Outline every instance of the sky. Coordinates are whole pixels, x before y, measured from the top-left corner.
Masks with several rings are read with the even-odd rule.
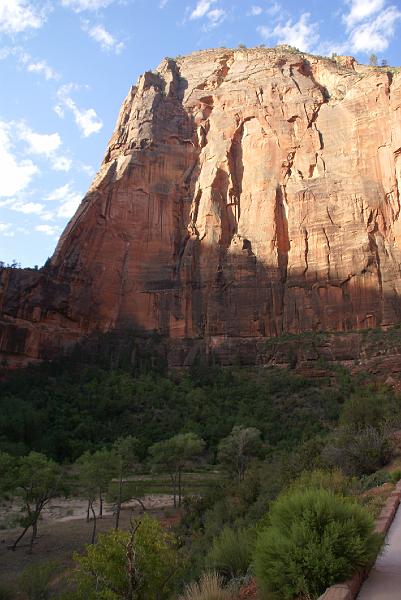
[[[10,264],[15,261],[25,267],[41,266],[53,252],[59,236],[78,206],[99,166],[113,130],[120,106],[130,87],[144,71],[154,69],[165,56],[172,57],[207,48],[265,45],[270,47],[284,42],[305,51],[329,56],[333,53],[354,55],[361,63],[368,63],[372,52],[395,67],[401,65],[401,0],[178,0],[0,0],[0,260]]]

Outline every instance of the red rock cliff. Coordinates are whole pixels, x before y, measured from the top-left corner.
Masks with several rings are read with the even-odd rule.
[[[89,332],[131,326],[177,338],[241,337],[259,338],[307,330],[343,331],[401,323],[401,231],[400,208],[401,180],[401,74],[359,65],[351,58],[324,59],[280,49],[210,50],[173,60],[165,59],[155,72],[146,72],[130,91],[123,104],[101,168],[77,212],[62,235],[48,270],[40,271],[3,270],[0,274],[0,348],[5,356],[45,357]]]

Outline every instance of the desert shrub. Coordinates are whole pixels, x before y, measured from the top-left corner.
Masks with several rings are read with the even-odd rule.
[[[305,471],[295,480],[291,486],[292,489],[307,489],[314,488],[327,490],[343,496],[352,495],[360,488],[356,479],[347,477],[338,469],[329,470],[319,469],[311,471]]]
[[[390,474],[383,471],[378,471],[370,475],[364,476],[361,479],[361,485],[363,490],[365,491],[375,487],[378,487],[389,481],[390,481]]]
[[[338,428],[322,452],[322,458],[325,464],[332,467],[339,467],[346,475],[355,475],[360,476],[373,473],[389,462],[393,452],[393,446],[386,427],[379,428],[368,426],[356,432],[349,428],[345,427]]]
[[[228,579],[244,576],[248,570],[252,556],[252,537],[250,531],[246,530],[235,530],[227,526],[222,529],[220,534],[213,541],[212,547],[207,557],[207,561],[208,565],[216,570],[221,575]]]
[[[55,561],[48,561],[40,564],[30,565],[23,570],[19,580],[19,587],[21,591],[25,593],[29,600],[47,600],[50,596],[50,585],[59,567],[58,563]]]
[[[198,582],[193,582],[187,586],[184,593],[180,598],[180,600],[232,600],[232,591],[224,587],[224,583],[222,578],[216,573],[204,573]]]
[[[397,469],[389,473],[389,480],[390,482],[395,484],[399,482],[401,479],[401,469]]]
[[[282,600],[289,600],[300,596],[315,599],[329,586],[352,575],[352,573],[368,565],[375,556],[380,546],[380,537],[374,533],[374,523],[372,517],[354,502],[323,489],[309,489],[292,491],[278,498],[271,508],[268,527],[259,532],[254,555],[254,570],[261,587],[274,598]]]

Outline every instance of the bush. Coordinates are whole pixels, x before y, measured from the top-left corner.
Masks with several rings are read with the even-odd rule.
[[[267,593],[280,600],[289,600],[299,596],[315,599],[329,586],[352,575],[356,571],[367,566],[374,558],[379,549],[381,539],[374,531],[374,523],[369,514],[351,500],[343,498],[323,489],[309,489],[292,491],[278,498],[272,507],[269,517],[269,526],[259,533],[254,556],[254,570],[261,587]]]
[[[19,580],[19,589],[26,594],[29,600],[47,600],[50,596],[50,584],[57,571],[59,566],[57,562],[53,561],[45,562],[38,565],[31,565],[25,568],[22,573]]]
[[[361,479],[362,490],[366,491],[372,488],[381,486],[385,483],[391,480],[390,475],[383,471],[379,471],[367,476],[363,476]]]
[[[336,469],[330,470],[317,469],[312,471],[304,471],[294,482],[291,487],[293,489],[302,489],[304,490],[312,488],[323,489],[342,496],[352,495],[360,488],[357,480],[346,477],[340,470]]]
[[[369,426],[356,432],[346,427],[338,428],[321,454],[324,461],[328,466],[340,468],[346,475],[355,475],[360,476],[373,473],[389,462],[393,452],[393,448],[392,443],[389,437],[389,432],[385,427],[377,428]]]
[[[394,484],[399,483],[397,482],[401,480],[401,469],[397,469],[389,473],[389,478],[390,482]]]
[[[199,583],[194,582],[187,586],[185,592],[180,598],[180,600],[232,600],[232,592],[228,589],[223,587],[223,580],[217,573],[206,573],[201,576]]]
[[[208,565],[215,569],[218,573],[228,579],[244,576],[247,573],[251,560],[252,549],[250,532],[243,530],[234,530],[229,527],[224,527],[219,536],[214,539],[212,547],[207,558]]]
[[[15,598],[15,594],[7,587],[3,586],[3,584],[0,584],[0,600],[12,600]]]

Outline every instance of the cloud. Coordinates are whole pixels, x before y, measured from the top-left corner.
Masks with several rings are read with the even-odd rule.
[[[55,201],[61,203],[55,213],[58,218],[69,218],[73,216],[81,201],[82,195],[72,189],[71,182],[57,188],[46,197],[46,200],[51,202]]]
[[[159,8],[162,9],[167,5],[168,1],[169,0],[160,0],[159,4]]]
[[[28,153],[32,154],[43,155],[49,158],[59,148],[62,142],[59,133],[45,134],[37,133],[30,129],[24,122],[17,123],[17,134],[19,139],[26,142],[28,146]]]
[[[11,223],[1,223],[0,221],[0,235],[2,235],[8,237],[12,237],[14,236],[14,232],[12,228],[13,227]]]
[[[205,16],[208,12],[211,6],[217,2],[217,0],[198,0],[198,1],[194,9],[191,13],[189,18],[192,20],[201,18]]]
[[[318,23],[310,22],[310,13],[303,13],[298,21],[294,23],[289,19],[285,24],[279,23],[272,30],[265,26],[260,26],[256,29],[262,37],[266,39],[275,38],[278,44],[286,44],[297,48],[303,51],[311,51],[312,49],[319,40],[319,28]]]
[[[350,29],[359,22],[375,14],[384,7],[386,0],[347,0],[347,4],[350,6],[350,10],[348,14],[343,15],[343,19],[348,29]]]
[[[45,60],[34,62],[30,62],[27,66],[27,71],[33,73],[38,73],[44,76],[46,80],[56,80],[60,79],[60,75],[51,67],[47,63]]]
[[[257,16],[263,13],[263,8],[259,6],[255,5],[253,5],[249,11],[248,10],[247,16]]]
[[[124,47],[124,43],[119,41],[109,32],[101,25],[90,26],[88,22],[84,21],[82,25],[83,30],[88,33],[91,39],[99,43],[102,50],[118,54],[122,51]]]
[[[56,171],[61,171],[66,172],[70,171],[72,165],[72,161],[70,158],[63,156],[57,156],[59,157],[54,157],[52,160],[52,169]]]
[[[0,121],[0,197],[11,197],[25,189],[30,183],[33,177],[39,173],[39,168],[30,160],[18,160],[12,150],[12,137],[10,132],[11,128],[9,124]]]
[[[372,20],[360,24],[351,31],[347,45],[349,46],[352,52],[356,53],[363,52],[367,53],[372,52],[381,52],[387,49],[391,40],[395,33],[395,26],[397,21],[401,19],[401,11],[394,6],[390,6],[378,15]]]
[[[76,84],[62,85],[57,94],[60,102],[54,109],[57,115],[61,118],[63,118],[65,113],[65,108],[72,112],[75,121],[78,127],[81,131],[84,137],[88,137],[93,134],[99,132],[103,126],[103,123],[93,108],[85,109],[80,109],[70,95],[72,91],[80,89]]]
[[[107,7],[115,2],[115,0],[61,0],[62,6],[70,8],[76,12],[89,11],[95,11]]]
[[[0,32],[11,35],[23,32],[29,29],[39,29],[43,24],[45,20],[45,13],[44,9],[39,9],[33,5],[34,4],[27,0],[1,0],[0,5]]]
[[[26,214],[40,214],[45,207],[42,203],[28,202],[24,202],[19,200],[10,205],[10,207],[12,210]]]
[[[60,227],[56,225],[50,225],[43,224],[35,226],[35,231],[43,233],[50,236],[57,236],[60,232]]]

